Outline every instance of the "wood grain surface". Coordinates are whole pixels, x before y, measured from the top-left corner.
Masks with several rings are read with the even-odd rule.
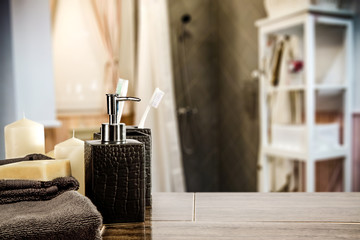
[[[194,193],[156,193],[152,194],[152,208],[151,215],[149,215],[150,220],[155,221],[193,221],[194,205]]]
[[[235,239],[267,239],[271,240],[284,239],[317,239],[326,240],[349,239],[359,239],[360,233],[360,225],[356,224],[335,224],[313,223],[258,222],[248,223],[250,222],[234,223],[219,223],[213,222],[209,223],[195,222],[177,222],[170,221],[166,222],[155,222],[143,224],[126,224],[115,227],[108,228],[104,239],[181,239],[191,240],[194,239],[200,240],[213,239],[224,239],[228,240]]]
[[[184,239],[190,240],[217,239],[292,239],[296,240],[301,239],[360,239],[360,193],[194,193],[155,193],[153,197],[153,209],[147,209],[147,217],[145,223],[113,224],[107,225],[103,237],[105,239]]]
[[[360,222],[360,193],[223,193],[219,194],[209,193],[196,193],[196,221],[212,221],[215,219],[220,222],[255,221],[296,221],[319,222],[345,222],[347,223]]]

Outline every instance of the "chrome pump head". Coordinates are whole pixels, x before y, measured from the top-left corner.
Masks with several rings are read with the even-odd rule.
[[[112,142],[125,143],[126,141],[126,127],[124,123],[121,123],[117,122],[117,118],[119,106],[120,101],[142,101],[138,98],[134,97],[121,97],[120,95],[116,94],[106,94],[107,100],[107,112],[109,116],[109,123],[103,123],[101,127],[101,141],[104,142]]]

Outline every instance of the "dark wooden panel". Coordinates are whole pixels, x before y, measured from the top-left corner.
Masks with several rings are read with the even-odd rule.
[[[258,222],[248,223],[244,222],[234,223],[218,223],[213,218],[214,222],[169,222],[155,222],[144,224],[128,224],[108,227],[105,232],[104,239],[151,239],[155,240],[162,239],[184,239],[189,240],[195,239],[199,240],[206,239],[268,239],[274,240],[281,239],[320,239],[324,240],[347,239],[359,239],[360,233],[360,224],[334,224],[312,223],[303,223],[265,222]]]
[[[124,239],[129,240],[136,239],[140,240],[145,239],[151,239],[151,228],[149,224],[149,220],[145,223],[138,223],[116,224],[105,225],[105,230],[103,235],[103,239]]]
[[[353,187],[353,191],[355,191],[359,192],[360,190],[360,140],[360,113],[358,112],[353,114],[353,138],[352,145],[353,165],[353,183],[352,181]]]
[[[330,222],[355,222],[360,223],[360,193],[240,193],[197,193],[195,199],[195,221],[202,221],[233,222],[248,221],[307,221]]]

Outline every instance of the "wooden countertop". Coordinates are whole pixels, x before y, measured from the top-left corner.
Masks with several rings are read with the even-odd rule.
[[[148,210],[146,223],[107,224],[102,238],[106,239],[184,239],[188,240],[197,239],[270,239],[274,240],[279,239],[360,239],[360,193],[153,193],[153,208]]]

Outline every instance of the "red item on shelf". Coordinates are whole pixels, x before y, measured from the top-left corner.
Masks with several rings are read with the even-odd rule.
[[[289,70],[294,73],[296,73],[303,69],[303,61],[301,60],[292,60],[294,61],[290,61],[289,66]]]

